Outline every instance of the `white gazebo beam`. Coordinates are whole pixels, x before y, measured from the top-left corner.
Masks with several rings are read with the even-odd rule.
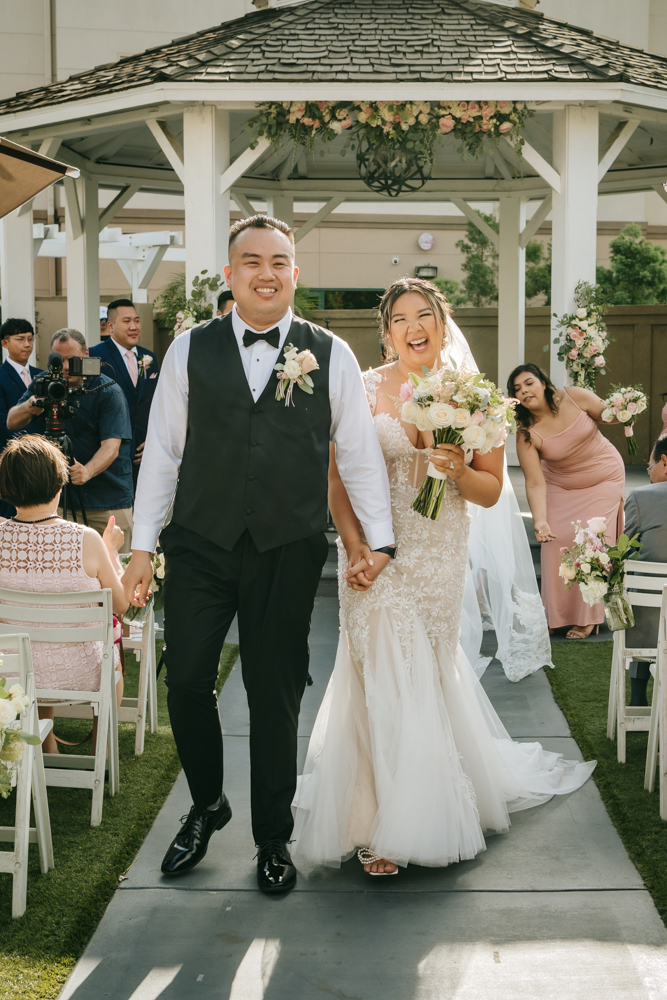
[[[257,145],[253,148],[249,147],[242,153],[236,159],[223,173],[220,178],[220,194],[226,194],[231,188],[243,175],[266,151],[270,146],[269,140],[264,137],[260,137],[257,141]]]
[[[525,248],[530,241],[535,235],[540,227],[546,219],[552,209],[553,199],[552,193],[549,193],[543,200],[531,218],[522,230],[520,237],[520,247]]]
[[[237,206],[246,219],[257,213],[256,212],[248,198],[241,192],[236,189],[231,189],[231,196]]]
[[[523,158],[549,185],[555,192],[560,192],[561,184],[561,179],[557,170],[552,167],[540,153],[525,140],[521,148],[521,154]],[[509,140],[503,137],[503,141],[514,153],[514,149]]]
[[[345,195],[335,195],[317,212],[306,221],[294,234],[295,242],[299,242],[303,238],[333,212],[339,205],[345,201]]]
[[[12,317],[27,319],[35,327],[35,306],[33,244],[33,225],[31,212],[20,215],[16,211],[0,220],[1,280],[0,288],[3,320]]]
[[[76,181],[65,177],[66,211],[67,293],[67,324],[83,333],[89,345],[99,343],[99,214],[97,181],[84,175]]]
[[[221,191],[220,177],[224,176],[229,166],[230,148],[229,112],[220,110],[211,104],[196,104],[183,110],[186,276],[186,289],[191,290],[193,278],[205,269],[212,275],[221,274],[227,261],[227,245],[230,220],[230,196],[228,187]]]
[[[653,190],[660,196],[663,201],[667,202],[667,191],[664,183],[655,183],[653,186]]]
[[[125,206],[134,195],[139,191],[141,186],[137,181],[122,188],[118,194],[105,209],[103,209],[99,216],[99,231],[101,232],[109,223]]]
[[[609,136],[600,153],[600,157],[598,167],[598,182],[601,181],[631,137],[641,122],[637,119],[619,122]]]
[[[294,198],[292,193],[275,193],[268,201],[267,209],[269,215],[284,222],[293,229],[294,225]]]
[[[502,388],[506,383],[511,371],[525,360],[525,248],[521,241],[521,235],[525,225],[526,199],[508,194],[500,196],[499,214],[498,309],[498,383]]]
[[[148,119],[146,123],[149,129],[174,171],[182,182],[185,183],[184,156],[182,145],[166,121],[159,119]]]
[[[491,242],[497,250],[499,246],[499,234],[494,230],[489,225],[464,199],[456,197],[451,197],[451,201]]]
[[[569,105],[562,110],[554,113],[554,161],[562,182],[561,191],[553,194],[552,235],[552,310],[558,317],[575,309],[574,292],[578,283],[583,280],[594,284],[596,280],[599,118],[598,107]],[[565,364],[558,359],[557,346],[552,342],[558,331],[556,324],[552,319],[550,370],[552,381],[558,386],[564,385],[566,380]]]

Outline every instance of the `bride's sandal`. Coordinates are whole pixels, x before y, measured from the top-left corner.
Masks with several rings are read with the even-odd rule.
[[[387,864],[396,864],[384,858],[365,848],[360,848],[357,853],[358,858],[362,865],[366,866],[381,861]],[[366,873],[372,876],[398,875],[398,865],[395,866],[393,871],[367,871]]]
[[[566,637],[568,639],[586,639],[592,634],[599,634],[599,623],[598,625],[584,626],[574,626],[567,632]]]

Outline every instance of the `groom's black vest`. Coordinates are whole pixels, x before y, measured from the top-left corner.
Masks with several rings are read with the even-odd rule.
[[[332,341],[331,333],[302,320],[294,319],[284,345],[313,351],[320,368],[310,373],[315,388],[311,396],[295,385],[292,406],[276,399],[277,373],[273,371],[261,396],[255,403],[246,378],[230,315],[207,322],[191,331],[188,364],[189,392],[187,435],[176,494],[173,521],[227,550],[232,549],[246,528],[260,552],[304,538],[326,529],[327,492],[330,428],[329,370]]]

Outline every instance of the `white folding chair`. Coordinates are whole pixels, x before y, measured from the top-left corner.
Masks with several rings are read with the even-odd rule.
[[[656,767],[660,761],[660,815],[662,820],[667,820],[667,699],[664,695],[663,682],[667,674],[667,585],[663,590],[660,612],[656,664],[650,722],[645,775],[645,789],[650,792],[654,791]]]
[[[109,589],[68,593],[40,593],[0,589],[0,618],[13,623],[21,622],[21,630],[28,634],[31,642],[79,643],[99,640],[103,644],[100,683],[99,690],[37,689],[37,698],[43,704],[53,704],[55,716],[74,718],[98,718],[97,741],[94,755],[64,754],[44,754],[47,786],[92,789],[91,826],[99,825],[102,818],[105,772],[108,765],[110,795],[117,794],[119,783],[118,727],[116,695],[116,673],[114,668],[112,596]],[[0,624],[0,636],[16,629],[16,625]]]
[[[135,755],[141,755],[144,749],[146,717],[148,716],[150,734],[157,731],[156,663],[155,648],[155,624],[153,604],[151,599],[142,627],[130,625],[130,637],[123,636],[123,648],[133,650],[139,663],[139,681],[137,698],[123,697],[118,714],[119,721],[136,725],[135,744]]]
[[[38,844],[41,871],[45,873],[54,867],[54,861],[42,749],[41,744],[52,726],[51,720],[39,720],[36,700],[29,637],[25,634],[2,635],[0,642],[3,676],[14,678],[23,688],[30,701],[28,712],[18,720],[22,730],[40,738],[40,745],[24,745],[22,758],[18,767],[16,794],[15,825],[0,827],[0,842],[13,842],[13,851],[0,851],[0,871],[13,875],[12,918],[23,916],[26,908],[28,852],[29,842]],[[30,828],[30,806],[32,794],[36,827]]]
[[[657,656],[657,647],[627,647],[625,629],[613,632],[613,649],[608,710],[607,736],[613,740],[616,730],[617,742],[617,758],[620,764],[626,761],[626,735],[628,731],[649,731],[651,708],[626,705],[626,670],[631,660],[636,659],[655,663]],[[633,560],[626,562],[624,584],[626,598],[630,606],[660,608],[662,599],[662,591],[667,582],[667,563]]]

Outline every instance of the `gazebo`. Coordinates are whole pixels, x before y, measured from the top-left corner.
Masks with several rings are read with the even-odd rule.
[[[249,198],[267,199],[272,213],[292,223],[295,200],[325,203],[296,233],[297,242],[343,202],[388,200],[365,187],[353,156],[341,157],[344,136],[314,156],[290,147],[275,152],[264,138],[255,144],[246,124],[259,101],[349,100],[526,101],[536,114],[526,123],[521,159],[507,140],[487,147],[480,158],[462,160],[451,135],[439,141],[430,179],[420,190],[400,197],[413,202],[451,201],[499,247],[499,376],[500,384],[524,353],[524,261],[526,244],[551,212],[553,229],[552,306],[557,314],[572,310],[577,281],[595,281],[598,194],[654,190],[667,201],[667,60],[528,10],[466,0],[305,0],[287,4],[283,1],[236,20],[0,102],[0,133],[79,169],[80,179],[65,178],[68,324],[84,330],[91,344],[99,338],[99,234],[137,191],[184,193],[186,282],[204,269],[220,273],[225,262],[231,198],[244,215],[253,211]],[[32,266],[35,241],[29,204],[3,222],[2,302],[5,314],[33,314]],[[139,288],[159,256],[171,252],[166,246],[137,248]],[[469,203],[499,201],[500,234],[491,230]],[[98,209],[99,187],[118,192],[106,209]],[[566,374],[552,347],[551,373],[562,384]],[[527,222],[526,207],[530,201],[539,203]]]

